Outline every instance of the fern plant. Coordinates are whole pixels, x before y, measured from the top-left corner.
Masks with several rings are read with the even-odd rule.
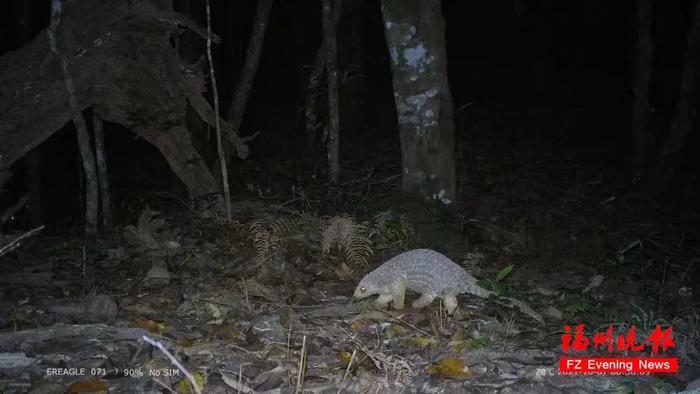
[[[300,233],[309,222],[311,218],[305,217],[268,217],[253,221],[250,225],[250,229],[256,254],[257,263],[261,265],[281,257],[284,253],[287,240],[296,234]]]
[[[415,234],[413,227],[406,219],[404,215],[397,215],[389,209],[378,213],[372,218],[370,226],[370,238],[379,238],[376,243],[397,244],[402,248],[407,248],[409,239]]]
[[[354,218],[347,216],[333,216],[321,227],[321,244],[322,254],[327,255],[336,249],[342,253],[350,265],[366,265],[368,259],[373,253],[372,244],[369,235],[368,227],[365,224],[356,222]]]
[[[567,319],[571,319],[580,313],[585,313],[593,309],[593,307],[589,301],[582,295],[574,293],[569,294],[565,295],[562,301],[562,308],[564,312]]]
[[[125,235],[132,239],[141,246],[148,249],[156,249],[159,247],[159,243],[156,239],[155,234],[163,228],[165,224],[165,220],[157,217],[159,212],[146,207],[139,216],[136,226],[128,225],[125,228]]]

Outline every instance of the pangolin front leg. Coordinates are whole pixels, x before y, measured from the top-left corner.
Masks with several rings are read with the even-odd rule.
[[[375,305],[381,308],[386,308],[389,302],[392,301],[393,297],[391,294],[381,294],[375,301]]]
[[[398,283],[392,290],[392,295],[393,305],[394,309],[404,309],[405,290],[405,286],[403,282]]]
[[[452,292],[449,292],[443,295],[443,303],[447,312],[448,315],[452,315],[455,311],[458,305],[458,302],[456,298],[456,294]]]
[[[435,296],[428,293],[424,293],[417,299],[413,302],[412,307],[415,309],[421,309],[431,304],[432,302],[435,298]]]

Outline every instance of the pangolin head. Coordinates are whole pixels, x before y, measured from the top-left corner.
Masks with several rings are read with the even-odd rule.
[[[375,294],[379,294],[380,292],[376,284],[375,284],[365,276],[360,282],[354,291],[353,298],[358,299],[362,299]]]

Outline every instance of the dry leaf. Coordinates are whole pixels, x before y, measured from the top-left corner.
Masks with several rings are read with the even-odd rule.
[[[350,352],[345,351],[341,351],[336,356],[339,361],[345,365],[347,365],[350,361],[352,357],[352,353]]]
[[[450,343],[464,341],[464,330],[462,327],[458,327],[452,336],[451,339]]]
[[[353,272],[351,268],[346,264],[345,263],[341,263],[341,264],[335,267],[334,271],[337,277],[342,281],[348,281],[353,278]]]
[[[222,314],[220,308],[219,308],[213,304],[208,302],[205,303],[205,308],[209,314],[211,316],[215,319],[217,319],[221,318]]]
[[[166,330],[165,324],[157,322],[147,319],[136,318],[138,319],[133,320],[131,326],[136,327],[143,328],[151,333],[160,335]]]
[[[449,344],[453,349],[454,352],[459,353],[470,350],[484,347],[488,345],[488,340],[482,338],[474,339],[470,338],[465,340],[453,342]]]
[[[350,328],[354,331],[358,331],[365,327],[366,327],[368,322],[365,320],[356,320],[350,324]]]
[[[421,348],[429,346],[433,346],[437,344],[437,341],[432,337],[423,336],[419,336],[417,337],[412,337],[405,339],[405,342],[409,344],[421,347]]]
[[[404,326],[396,324],[390,324],[385,328],[384,332],[387,339],[390,339],[403,335],[407,330]]]
[[[67,388],[66,392],[67,394],[86,393],[94,393],[107,392],[108,388],[105,382],[101,380],[95,379],[88,379],[90,380],[78,381],[73,383]]]
[[[448,378],[465,378],[473,375],[465,365],[461,359],[454,357],[446,357],[433,363],[427,370],[430,375]]]
[[[191,385],[187,376],[179,381],[175,386],[175,391],[179,394],[190,394],[194,392],[191,389]],[[204,380],[202,376],[199,372],[195,372],[193,375],[196,384],[200,392],[204,389]]]

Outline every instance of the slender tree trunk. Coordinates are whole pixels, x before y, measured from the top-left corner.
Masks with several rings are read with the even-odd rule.
[[[319,131],[323,126],[322,122],[319,118],[317,111],[319,98],[323,97],[322,88],[325,81],[323,77],[326,70],[327,51],[325,39],[319,46],[316,52],[306,88],[304,111],[305,119],[305,131],[308,149],[313,152],[318,137]],[[335,29],[337,29],[342,11],[342,0],[337,2],[336,7],[332,7],[332,18]]]
[[[323,79],[325,67],[326,53],[325,47],[322,43],[319,47],[315,55],[314,62],[310,72],[306,90],[304,109],[305,125],[305,136],[309,151],[313,152],[316,145],[317,137],[319,131],[323,126],[317,111],[317,106],[318,98],[321,97],[321,88],[323,85]]]
[[[691,23],[687,37],[687,45],[683,57],[683,67],[676,107],[669,133],[661,152],[653,183],[657,193],[661,191],[670,178],[676,171],[681,159],[686,138],[692,129],[697,110],[698,101],[696,64],[700,50],[700,0],[695,0]]]
[[[235,90],[233,100],[227,113],[227,119],[235,134],[239,132],[249,95],[258,66],[262,50],[267,25],[273,4],[273,0],[258,0],[255,18],[247,49],[245,62]]]
[[[104,139],[104,127],[102,118],[93,110],[93,125],[97,171],[98,175],[102,215],[102,224],[105,229],[113,227],[113,217],[111,192]]]
[[[337,50],[336,31],[332,16],[332,9],[339,6],[339,0],[323,0],[322,7],[324,38],[324,44],[326,52],[327,85],[329,109],[329,118],[327,148],[329,172],[329,181],[333,186],[338,183],[341,171],[340,164],[339,137],[339,119],[338,86],[337,63]]]
[[[653,40],[652,36],[653,16],[653,0],[636,0],[637,12],[637,36],[634,81],[634,89],[635,99],[633,113],[633,125],[635,157],[635,161],[639,166],[647,163],[652,143],[650,101],[650,84],[653,65]]]
[[[206,0],[207,30],[207,54],[209,65],[212,88],[212,92],[214,103],[215,121],[215,125],[217,141],[217,149],[220,162],[220,165],[224,198],[224,203],[226,218],[229,223],[232,219],[231,202],[226,161],[226,157],[223,146],[219,113],[219,107],[218,92],[211,48],[212,40],[212,35],[211,12],[210,1]]]
[[[452,100],[448,85],[445,40],[445,26],[440,0],[381,0],[387,44],[391,60],[395,102],[398,118],[402,155],[402,187],[404,192],[426,200],[434,200],[445,205],[452,204],[456,197],[454,125]]]
[[[90,146],[90,140],[84,117],[82,113],[71,74],[69,68],[69,62],[60,42],[57,35],[57,29],[59,25],[61,16],[61,0],[51,0],[51,7],[52,10],[51,15],[50,25],[47,31],[52,52],[58,57],[61,63],[68,99],[73,121],[76,128],[77,139],[82,160],[86,186],[85,215],[85,229],[86,233],[91,234],[96,232],[97,217],[98,209],[98,186],[94,155]]]

